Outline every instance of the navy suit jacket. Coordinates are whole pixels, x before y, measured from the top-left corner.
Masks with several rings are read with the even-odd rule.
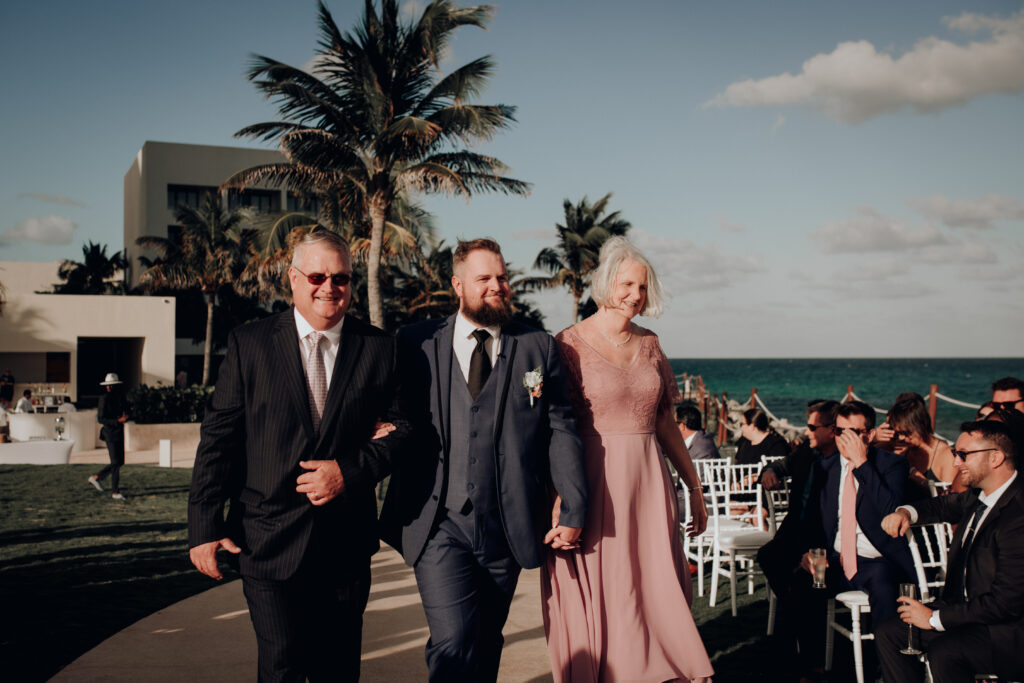
[[[940,599],[930,605],[939,611],[943,628],[949,630],[973,624],[987,624],[992,643],[994,663],[997,675],[1015,679],[1024,676],[1024,581],[1024,485],[1019,471],[1017,478],[1002,495],[979,528],[966,562],[967,601],[953,587],[959,588],[959,581],[951,582],[948,577]],[[912,505],[918,514],[918,524],[945,522],[959,525],[950,545],[947,567],[963,566],[959,557],[972,509],[978,497],[977,489],[916,502]]]
[[[904,502],[904,488],[909,475],[909,464],[905,458],[870,446],[867,455],[867,462],[853,470],[858,486],[856,506],[857,522],[867,538],[882,555],[900,567],[907,577],[913,577],[915,572],[906,537],[892,538],[881,529],[881,520]],[[837,452],[821,462],[827,478],[820,496],[822,517],[827,550],[832,554],[838,527],[838,502],[841,471],[841,454]]]
[[[581,442],[577,434],[561,357],[551,335],[516,323],[508,323],[501,330],[500,352],[506,372],[499,380],[493,440],[499,511],[509,545],[517,562],[524,568],[539,567],[544,557],[543,536],[551,527],[552,488],[562,496],[561,525],[582,528],[586,517],[587,487]],[[400,551],[408,564],[415,565],[443,513],[451,441],[449,405],[452,371],[455,316],[407,326],[397,336],[398,367],[402,378],[402,403],[414,431],[411,440],[395,463],[381,517],[382,539]],[[528,389],[523,385],[524,374],[539,367],[543,374],[542,396],[531,406]]]
[[[227,351],[202,425],[189,498],[189,547],[229,536],[244,549],[238,562],[242,575],[283,581],[294,574],[312,542],[321,562],[340,567],[364,562],[379,548],[375,484],[389,473],[391,453],[409,431],[392,399],[394,395],[394,340],[382,331],[351,317],[346,317],[318,434],[314,431],[293,309],[238,328],[230,334]],[[296,478],[305,471],[298,464],[300,460],[337,460],[344,480],[345,492],[324,506],[313,506],[305,494],[296,491]],[[394,423],[397,430],[383,439],[371,440],[378,418]],[[231,514],[225,520],[224,507],[230,500]]]

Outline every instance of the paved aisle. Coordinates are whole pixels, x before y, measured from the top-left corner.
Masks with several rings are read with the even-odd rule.
[[[233,581],[172,605],[128,627],[74,661],[51,680],[58,682],[141,681],[177,683],[184,681],[248,682],[256,680],[256,644],[239,581]],[[385,545],[372,562],[373,584],[364,624],[362,681],[372,683],[387,681],[426,681],[423,651],[427,638],[427,628],[412,572],[393,549]],[[506,640],[499,680],[508,683],[551,681],[540,610],[539,571],[523,572],[504,633]]]

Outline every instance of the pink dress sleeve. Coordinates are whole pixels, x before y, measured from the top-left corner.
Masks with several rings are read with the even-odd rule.
[[[674,373],[666,356],[661,348],[656,335],[651,334],[652,338],[650,342],[652,349],[651,353],[655,360],[661,377],[662,389],[658,407],[659,414],[663,412],[672,412],[673,406],[681,400],[682,396]]]

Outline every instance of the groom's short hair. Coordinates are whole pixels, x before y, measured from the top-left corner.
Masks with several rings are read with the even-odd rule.
[[[485,250],[494,253],[503,258],[500,246],[495,240],[488,238],[480,238],[468,241],[458,240],[456,248],[453,255],[453,270],[455,270],[461,263],[465,261],[469,253],[478,250]]]

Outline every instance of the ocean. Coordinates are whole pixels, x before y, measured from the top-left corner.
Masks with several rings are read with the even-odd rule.
[[[991,398],[990,385],[994,380],[1007,376],[1024,378],[1024,358],[918,358],[914,359],[669,359],[676,374],[700,375],[711,392],[717,394],[724,392],[741,403],[749,399],[752,388],[757,388],[759,396],[772,413],[797,425],[804,424],[807,401],[818,398],[840,400],[845,396],[848,385],[853,385],[854,393],[877,409],[888,410],[897,394],[911,390],[927,397],[930,384],[937,384],[939,393],[967,403],[979,404]],[[972,418],[975,410],[954,405],[939,399],[935,431],[945,437],[956,438],[961,422]],[[885,418],[879,414],[879,423]]]

